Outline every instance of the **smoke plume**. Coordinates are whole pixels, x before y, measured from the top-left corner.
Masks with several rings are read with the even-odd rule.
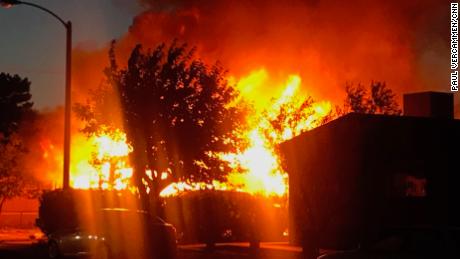
[[[369,84],[371,80],[386,81],[388,86],[400,93],[428,90],[449,91],[449,15],[450,5],[448,1],[366,1],[312,0],[308,1],[294,0],[289,1],[261,0],[249,1],[167,0],[141,0],[144,11],[135,17],[127,33],[118,40],[118,54],[121,60],[125,60],[134,44],[139,43],[151,48],[162,42],[170,42],[175,39],[197,47],[198,55],[207,62],[219,61],[229,70],[229,74],[238,77],[246,76],[252,71],[263,68],[268,71],[273,84],[254,89],[254,97],[259,92],[270,92],[279,82],[283,82],[288,74],[300,74],[303,90],[317,99],[327,99],[340,103],[343,97],[343,88],[346,82]],[[90,88],[102,80],[101,71],[107,63],[107,49],[88,51],[84,49],[75,49],[76,67],[74,72],[85,82],[75,82],[83,88]]]

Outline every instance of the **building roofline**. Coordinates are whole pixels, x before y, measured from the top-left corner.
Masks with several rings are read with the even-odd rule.
[[[293,140],[306,134],[322,130],[327,127],[332,127],[336,125],[340,124],[346,121],[356,120],[377,119],[399,120],[404,121],[402,120],[433,122],[445,123],[452,122],[460,124],[460,120],[458,119],[441,118],[433,117],[408,116],[402,115],[392,115],[376,114],[372,114],[356,113],[352,112],[335,119],[313,129],[306,131],[291,139],[283,142],[279,144],[279,146],[292,141]]]

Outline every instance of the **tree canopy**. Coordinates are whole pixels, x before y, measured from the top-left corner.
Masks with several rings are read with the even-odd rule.
[[[0,211],[5,200],[21,194],[24,186],[23,167],[21,160],[26,152],[21,135],[18,132],[20,125],[28,115],[32,114],[32,106],[30,90],[30,81],[26,78],[22,78],[17,75],[12,76],[5,73],[0,73],[0,159]]]
[[[401,115],[401,110],[396,99],[396,95],[391,89],[387,87],[385,82],[371,82],[369,87],[369,91],[364,88],[360,83],[356,86],[351,84],[347,84],[345,89],[346,93],[346,97],[344,105],[345,112],[349,111],[353,112],[362,113],[374,114],[397,115]]]
[[[2,141],[0,138],[0,155],[1,159],[0,164],[0,213],[4,202],[8,199],[12,198],[21,194],[24,186],[24,181],[22,171],[23,167],[20,163],[22,157],[25,153],[25,150],[21,140],[18,134],[11,134],[9,140],[10,141]]]
[[[150,193],[156,196],[171,180],[210,181],[216,179],[225,179],[227,164],[210,155],[210,152],[227,152],[235,149],[232,133],[243,125],[244,109],[231,104],[239,93],[225,81],[225,71],[220,64],[208,65],[195,57],[195,49],[174,42],[170,45],[160,44],[152,50],[143,50],[140,44],[133,49],[125,68],[120,68],[115,57],[115,45],[113,44],[109,53],[110,65],[105,72],[108,81],[95,91],[87,104],[76,105],[76,111],[86,123],[85,131],[90,134],[102,129],[122,127],[133,150],[131,154],[131,162],[134,168],[134,179],[141,192],[146,182]],[[162,172],[167,172],[168,178],[162,177]],[[150,169],[151,174],[145,173]],[[113,108],[118,106],[119,110]]]
[[[31,99],[30,88],[30,81],[26,78],[22,78],[17,75],[12,76],[12,75],[5,73],[0,73],[0,134],[2,134],[6,137],[17,129],[23,117],[30,112],[33,104],[30,100]]]

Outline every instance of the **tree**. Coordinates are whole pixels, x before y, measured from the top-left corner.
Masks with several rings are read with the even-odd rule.
[[[152,50],[143,51],[141,45],[137,45],[132,51],[126,68],[119,69],[115,56],[114,43],[109,52],[110,65],[106,70],[107,83],[94,92],[90,101],[86,105],[78,104],[75,110],[86,123],[85,131],[91,134],[100,129],[112,129],[122,126],[127,135],[127,139],[133,149],[130,159],[134,170],[133,176],[135,184],[142,196],[148,192],[151,201],[157,201],[160,191],[172,181],[211,181],[215,179],[224,180],[228,164],[209,154],[213,152],[227,152],[235,150],[235,144],[232,133],[243,125],[244,109],[231,105],[238,95],[237,91],[226,82],[224,69],[218,64],[209,66],[194,56],[195,50],[174,42],[168,47],[163,43]],[[114,111],[113,104],[119,104],[120,110]],[[109,110],[107,104],[112,104]]]
[[[351,111],[352,112],[371,114],[400,115],[401,113],[398,103],[395,98],[396,97],[392,90],[388,88],[384,82],[371,82],[370,87],[370,93],[360,84],[354,86],[351,84],[347,84],[345,89],[346,91],[346,97],[344,107],[345,112]]]
[[[277,106],[276,104],[272,107],[276,107],[276,111],[274,115],[269,111],[265,111],[262,116],[269,122],[261,125],[268,125],[264,130],[265,137],[272,143],[278,144],[291,138],[299,135],[304,132],[320,126],[335,118],[332,110],[322,114],[315,109],[315,105],[319,104],[310,96],[299,98],[293,98],[289,101]],[[275,135],[279,139],[273,139]]]
[[[25,152],[25,150],[23,146],[19,136],[15,133],[10,135],[9,141],[5,141],[4,138],[0,137],[0,157],[2,158],[0,162],[0,213],[5,201],[21,194],[24,186],[24,183],[22,175],[22,167],[20,161]]]
[[[33,104],[30,100],[31,99],[30,88],[30,81],[26,78],[23,79],[17,75],[12,76],[5,73],[0,73],[0,131],[6,138],[13,132],[18,129],[20,123],[23,117],[30,112]]]
[[[5,73],[0,73],[0,158],[0,212],[6,199],[9,199],[21,194],[24,186],[24,181],[22,173],[22,166],[21,159],[26,151],[22,142],[21,136],[18,134],[18,130],[23,120],[29,116],[32,112],[32,103],[30,102],[31,96],[29,92],[30,88],[30,82],[27,78],[23,79],[16,75],[12,76]]]

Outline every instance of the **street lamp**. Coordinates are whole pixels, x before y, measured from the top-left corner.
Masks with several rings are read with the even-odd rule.
[[[66,73],[65,96],[65,107],[64,130],[64,146],[63,169],[63,188],[68,190],[69,186],[70,153],[71,124],[71,67],[72,29],[72,25],[70,21],[65,22],[64,20],[57,15],[51,11],[41,6],[36,4],[23,1],[15,0],[0,0],[0,6],[7,8],[11,7],[15,5],[26,5],[34,7],[39,9],[48,13],[58,20],[59,22],[63,24],[66,30]]]

